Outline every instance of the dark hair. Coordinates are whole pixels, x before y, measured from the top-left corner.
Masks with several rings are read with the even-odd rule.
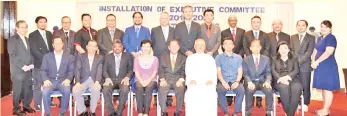
[[[180,41],[176,39],[173,39],[169,41],[169,45],[172,43],[170,42],[175,42],[179,45],[180,45]]]
[[[61,18],[61,22],[62,22],[64,18],[69,18],[71,22],[71,18],[68,16],[64,16]]]
[[[89,16],[91,19],[91,15],[86,13],[85,13],[81,15],[81,19],[82,21],[84,16]]]
[[[152,48],[152,44],[151,40],[147,39],[141,41],[141,46],[148,43],[148,45],[149,43]]]
[[[206,12],[212,12],[210,13],[214,14],[214,11],[212,9],[208,9],[204,11],[203,14],[205,17]]]
[[[132,18],[134,18],[136,14],[140,14],[141,18],[143,18],[143,16],[141,12],[134,12],[132,16]]]
[[[18,28],[20,24],[24,23],[28,26],[24,20],[20,20],[16,22],[16,27]]]
[[[256,39],[253,39],[252,41],[251,39],[250,46],[256,42],[258,42],[261,46],[261,44],[260,40]]]
[[[326,26],[331,29],[332,27],[332,23],[328,20],[324,20],[321,24],[325,25]]]
[[[224,42],[227,40],[231,40],[230,41],[234,42],[232,37],[225,37],[223,40],[222,46],[223,44],[224,46]]]
[[[297,26],[300,21],[301,21],[305,22],[306,28],[308,26],[308,22],[305,20],[301,20],[297,21],[297,25],[296,23]]]
[[[106,20],[109,16],[112,16],[116,18],[117,17],[113,14],[109,14],[106,16]]]
[[[315,30],[315,27],[311,26],[310,28],[309,26],[309,30]]]
[[[256,18],[260,19],[261,21],[261,17],[256,15],[252,17],[251,20],[255,19]]]
[[[116,39],[113,40],[112,44],[114,44],[118,43],[123,45],[121,40],[116,38]]]
[[[276,51],[276,58],[279,59],[281,58],[281,56],[279,52],[279,49],[281,45],[287,45],[288,49],[289,47],[288,58],[291,59],[293,58],[293,53],[292,55],[291,49],[289,45],[286,41],[282,41],[278,43]]]
[[[37,18],[36,16],[35,23],[38,23],[40,21],[38,20],[45,19],[46,23],[47,22],[47,18],[43,16],[38,16]]]
[[[61,36],[54,36],[52,40],[52,43],[54,43],[54,40],[57,39],[62,39],[60,40],[64,43],[63,37]]]

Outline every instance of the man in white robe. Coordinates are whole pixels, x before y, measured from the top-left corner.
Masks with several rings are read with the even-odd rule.
[[[197,39],[194,46],[196,53],[192,55],[189,55],[186,61],[186,80],[187,90],[185,94],[185,104],[186,102],[185,108],[186,116],[217,116],[217,94],[216,90],[217,80],[217,71],[215,62],[214,58],[210,55],[204,53],[206,46],[204,39]]]

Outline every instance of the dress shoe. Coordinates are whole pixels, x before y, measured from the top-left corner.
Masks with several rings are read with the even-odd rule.
[[[90,107],[90,100],[86,100],[85,102],[85,106],[88,107]]]
[[[51,116],[51,114],[47,114],[44,116]]]
[[[256,105],[258,108],[262,108],[262,105],[260,101],[256,101]]]
[[[57,104],[52,103],[51,102],[50,107],[57,107]]]
[[[252,116],[252,114],[250,113],[246,113],[246,116]]]
[[[59,116],[65,116],[65,113],[59,113]]]
[[[33,109],[29,107],[30,108],[23,108],[23,111],[26,112],[30,113],[34,113],[37,112]]]
[[[77,116],[88,116],[88,112],[86,111],[83,112]]]
[[[35,110],[37,111],[41,111],[41,109],[40,105],[36,105],[38,106],[35,106]]]
[[[174,116],[180,116],[180,113],[174,113]]]
[[[96,116],[96,113],[91,113],[90,116]]]
[[[164,112],[160,115],[163,116],[168,116],[168,113],[166,112]]]
[[[266,116],[273,116],[271,114],[267,113]]]
[[[16,111],[12,113],[12,115],[23,116],[25,116],[25,112],[23,111]]]

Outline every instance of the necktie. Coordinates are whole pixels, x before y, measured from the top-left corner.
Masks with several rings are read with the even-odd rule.
[[[137,26],[135,30],[136,34],[137,39],[139,35],[139,28]]]
[[[48,51],[49,49],[49,48],[46,35],[44,31],[42,34],[44,42],[45,42],[47,49]]]
[[[254,32],[254,35],[255,39],[258,39],[258,32],[256,32],[258,31]]]
[[[90,40],[93,40],[90,28],[88,31],[89,32]]]
[[[115,60],[116,64],[116,69],[115,67],[116,72],[116,76],[118,76],[119,72],[120,64],[120,55],[118,54],[116,54],[116,62]]]
[[[90,69],[91,70],[92,69],[93,57],[89,56],[88,57]]]
[[[279,39],[279,35],[278,37],[279,33],[276,33],[276,39],[278,43]]]
[[[211,25],[208,25],[207,28],[207,35],[209,39],[211,35]]]
[[[232,36],[235,42],[236,38],[235,29],[233,27],[232,32]]]
[[[257,71],[259,66],[259,61],[257,57],[256,59],[256,62],[255,63]]]
[[[175,68],[175,56],[173,54],[171,60],[172,72],[173,72]]]
[[[70,39],[68,38],[69,36],[68,37],[68,32],[64,32],[66,40]]]
[[[300,45],[301,44],[303,39],[303,35],[301,33],[299,36]]]
[[[115,31],[114,30],[110,30],[111,39],[113,42],[114,38],[114,35]]]
[[[190,26],[191,26],[189,22],[186,26],[187,26],[188,34],[190,33]]]

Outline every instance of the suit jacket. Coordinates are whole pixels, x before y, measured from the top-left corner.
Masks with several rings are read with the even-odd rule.
[[[63,37],[64,41],[64,48],[63,48],[65,52],[72,54],[70,55],[75,55],[75,48],[74,44],[75,40],[75,36],[76,32],[72,30],[69,30],[68,37],[67,39],[65,36],[65,34],[63,29],[59,29],[61,30],[57,30],[53,32],[53,37],[58,37],[56,36]]]
[[[200,37],[201,33],[201,28],[200,24],[193,21],[191,23],[190,29],[190,33],[188,33],[188,32],[185,21],[181,21],[183,22],[178,23],[175,28],[175,33],[174,35],[175,39],[179,40],[180,42],[180,49],[181,53],[185,55],[185,54],[187,51],[191,51],[194,52],[194,43],[196,39]]]
[[[76,32],[75,36],[75,40],[74,45],[80,45],[86,52],[86,45],[87,45],[89,40],[96,40],[97,42],[97,31],[95,29],[91,28],[90,29],[91,32],[89,34],[89,30],[87,28],[83,27],[81,29]],[[93,38],[90,38],[91,37]]]
[[[59,80],[57,81],[62,82],[66,79],[70,80],[72,82],[74,74],[75,58],[74,56],[66,52],[63,53],[60,66],[59,69],[57,69],[55,56],[54,51],[53,51],[44,55],[41,68],[41,75],[42,81],[48,80],[52,81],[53,80]]]
[[[246,57],[243,62],[243,75],[246,82],[255,81],[257,79],[259,79],[260,82],[264,82],[266,81],[271,83],[272,78],[271,73],[271,64],[270,60],[267,56],[263,55],[260,55],[259,61],[259,65],[258,69],[256,69],[254,60],[252,55],[250,55]]]
[[[278,35],[279,40],[277,41],[276,37],[276,33],[275,32],[272,32],[268,33],[271,44],[270,42],[270,55],[271,57],[275,57],[276,56],[278,43],[282,41],[286,41],[289,45],[290,43],[290,36],[287,34],[283,32],[280,32]]]
[[[234,42],[233,41],[235,48],[234,46],[233,52],[238,54],[242,56],[242,57],[244,56],[243,43],[244,36],[245,30],[237,27],[236,32],[236,38],[235,42],[233,37],[232,34],[232,33],[230,29],[231,28],[228,28],[222,31],[221,34],[222,41],[221,42],[221,46],[224,41],[224,38],[228,37],[232,37]]]
[[[31,54],[30,50],[30,46],[29,42],[26,37],[25,37],[27,45],[27,49],[24,44],[24,43],[18,34],[13,35],[15,36],[10,37],[7,42],[7,50],[9,55],[10,61],[10,71],[13,79],[14,78],[20,80],[26,78],[25,75],[26,72],[23,71],[22,68],[24,65],[30,65],[34,63]]]
[[[282,72],[281,71],[281,59],[276,58],[278,57],[274,57],[273,56],[271,65],[272,75],[275,81],[276,81],[281,77],[288,75],[293,79],[291,80],[301,81],[297,78],[296,78],[299,72],[299,68],[298,61],[294,56],[292,59],[288,59],[287,62],[287,63],[286,67],[288,68],[288,72],[287,74]]]
[[[214,24],[211,24],[211,33],[210,37],[207,36],[207,32],[208,28],[206,24],[204,23],[202,23],[200,29],[201,27],[201,33],[200,38],[204,39],[206,43],[206,48],[207,52],[213,52],[215,57],[217,54],[217,52],[221,44],[221,32],[220,27]]]
[[[159,26],[152,28],[151,33],[151,38],[153,45],[154,55],[159,58],[162,54],[167,53],[169,52],[168,47],[170,41],[174,39],[174,28],[169,26],[169,31],[167,40],[165,42],[165,39],[162,28],[160,27],[162,26]]]
[[[51,32],[46,30],[46,35],[48,47],[50,49],[47,49],[47,46],[42,36],[38,30],[36,30],[29,34],[29,38],[30,48],[32,55],[34,59],[34,67],[39,69],[41,66],[42,60],[44,55],[49,52],[52,51],[53,51],[52,42],[53,36]]]
[[[310,72],[312,71],[311,64],[311,56],[313,52],[315,45],[315,37],[307,33],[306,34],[303,39],[300,45],[299,36],[300,35],[296,34],[291,36],[291,47],[293,50],[298,59],[299,63],[300,71],[303,72]]]
[[[106,78],[110,78],[113,80],[111,81],[116,81],[120,82],[122,79],[126,77],[131,78],[133,74],[133,61],[132,57],[129,53],[123,52],[121,56],[121,58],[119,70],[119,74],[117,76],[116,73],[116,68],[115,57],[114,53],[110,54],[107,54],[105,57],[105,59],[103,67],[103,76],[106,80]]]
[[[170,84],[174,84],[181,78],[185,79],[185,66],[186,56],[183,55],[179,53],[177,55],[175,64],[174,69],[175,70],[172,70],[171,59],[170,55],[171,54],[167,53],[160,56],[159,64],[159,79],[165,78],[164,79]]]
[[[98,41],[98,45],[100,50],[101,55],[105,55],[109,53],[111,50],[112,52],[112,44],[114,39],[119,39],[121,40],[123,38],[124,32],[121,30],[117,28],[115,30],[114,34],[114,38],[111,38],[110,31],[107,27],[104,28],[99,30],[97,35]]]
[[[82,54],[79,54],[76,59],[75,77],[75,81],[81,83],[82,83],[88,79],[90,76],[94,82],[97,81],[98,81],[100,84],[102,80],[102,76],[103,60],[103,56],[96,54],[95,53],[94,58],[91,66],[90,67],[88,56],[88,54],[86,53]],[[91,67],[91,69],[89,68]]]
[[[268,34],[260,30],[259,31],[259,35],[258,39],[260,40],[262,48],[261,50],[261,54],[269,57],[270,42]],[[250,45],[252,40],[255,39],[254,35],[252,30],[248,31],[247,31],[244,36],[243,44],[243,48],[245,52],[245,53],[247,56],[252,54],[252,52],[250,50]]]
[[[146,39],[150,40],[151,38],[150,32],[148,28],[143,26],[140,27],[138,38],[136,37],[137,35],[135,31],[135,26],[131,26],[127,28],[126,27],[125,33],[122,40],[124,47],[128,53],[135,52],[137,52],[141,50],[141,41]]]

